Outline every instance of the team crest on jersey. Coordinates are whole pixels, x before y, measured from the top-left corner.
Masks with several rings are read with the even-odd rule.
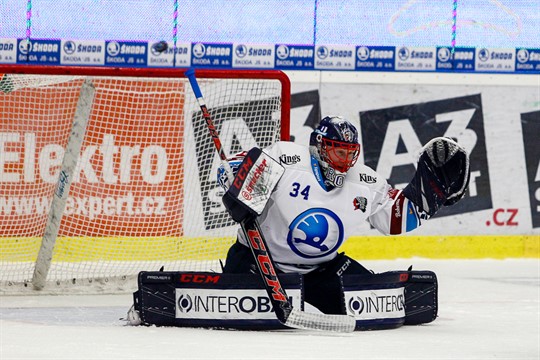
[[[362,212],[366,212],[367,208],[367,198],[359,196],[357,196],[353,201],[354,210],[361,210]]]
[[[328,209],[322,208],[313,208],[305,211],[296,217],[289,226],[289,232],[287,238],[287,242],[293,252],[299,256],[305,258],[316,258],[323,257],[336,251],[342,244],[344,237],[344,230],[342,221],[336,214]]]

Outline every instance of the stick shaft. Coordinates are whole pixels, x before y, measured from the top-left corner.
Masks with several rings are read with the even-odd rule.
[[[280,282],[275,269],[274,263],[267,248],[266,243],[258,225],[256,219],[241,222],[242,229],[247,239],[263,281],[265,289],[271,301],[278,319],[284,324],[292,308],[285,291]],[[217,131],[209,113],[203,96],[197,81],[194,70],[190,69],[186,73],[205,120],[216,149],[227,174],[229,184],[234,177],[232,170],[228,162],[228,158],[223,147]]]

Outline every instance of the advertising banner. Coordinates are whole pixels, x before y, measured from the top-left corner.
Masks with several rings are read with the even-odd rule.
[[[371,71],[384,72],[473,73],[540,74],[540,51],[536,48],[447,47],[423,46],[393,46],[316,44],[248,43],[241,42],[225,43],[154,41],[96,40],[14,38],[0,38],[0,64],[58,65],[77,66],[110,66],[143,68],[150,67],[195,67],[213,69],[274,69],[291,71],[304,70],[312,70],[362,72]]]
[[[133,81],[130,85],[141,90],[137,96],[130,95],[126,84],[116,84],[117,95],[113,98],[105,91],[98,91],[92,105],[95,110],[90,116],[77,166],[64,211],[65,216],[59,232],[60,236],[68,236],[84,232],[84,236],[129,236],[144,232],[145,236],[182,236],[183,173],[184,149],[182,139],[184,135],[184,123],[176,119],[183,113],[184,93],[166,83],[151,84]],[[30,222],[39,221],[28,236],[40,236],[48,214],[76,108],[81,81],[76,80],[44,92],[28,89],[18,92],[32,104],[24,108],[15,117],[11,111],[0,111],[0,225],[4,236],[21,236],[21,229],[28,229]],[[95,80],[94,87],[104,89],[112,85],[112,80]],[[169,112],[163,112],[160,103],[172,104]],[[163,90],[159,93],[153,91],[155,85]],[[155,138],[159,131],[167,136]],[[119,109],[131,110],[120,114]],[[148,223],[160,225],[149,228]]]
[[[329,115],[343,115],[358,126],[361,136],[361,161],[375,170],[394,187],[403,188],[413,176],[421,147],[434,137],[445,136],[455,139],[470,152],[471,178],[469,189],[464,199],[454,206],[444,208],[417,231],[420,235],[540,234],[540,108],[538,88],[519,86],[418,85],[327,83],[293,82],[291,105],[291,130],[294,141],[305,144],[309,142],[309,134],[320,118]],[[379,234],[366,223],[366,233],[374,235]]]

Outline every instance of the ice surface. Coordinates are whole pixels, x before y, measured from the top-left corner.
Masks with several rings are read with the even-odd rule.
[[[540,359],[540,259],[478,260],[439,260],[405,259],[393,261],[371,261],[362,263],[376,272],[405,269],[412,264],[416,270],[432,270],[437,273],[439,282],[439,318],[432,323],[419,326],[406,326],[393,330],[371,331],[342,335],[296,330],[269,331],[263,332],[126,326],[119,318],[124,317],[132,302],[131,294],[116,295],[28,296],[0,296],[0,359],[233,359],[337,359]]]

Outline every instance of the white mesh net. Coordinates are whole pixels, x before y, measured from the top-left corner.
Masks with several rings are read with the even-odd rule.
[[[216,176],[219,160],[204,120],[185,78],[136,78],[96,76],[90,78],[96,90],[82,147],[61,222],[47,279],[48,283],[88,284],[132,277],[142,270],[157,270],[163,265],[167,271],[220,271],[220,261],[235,238],[237,228],[223,208]],[[84,77],[41,75],[5,75],[0,82],[0,230],[0,291],[7,292],[30,282],[44,231]],[[232,154],[256,146],[264,147],[280,139],[282,120],[282,85],[278,79],[239,79],[232,70],[228,79],[199,78],[199,83],[226,152]]]

